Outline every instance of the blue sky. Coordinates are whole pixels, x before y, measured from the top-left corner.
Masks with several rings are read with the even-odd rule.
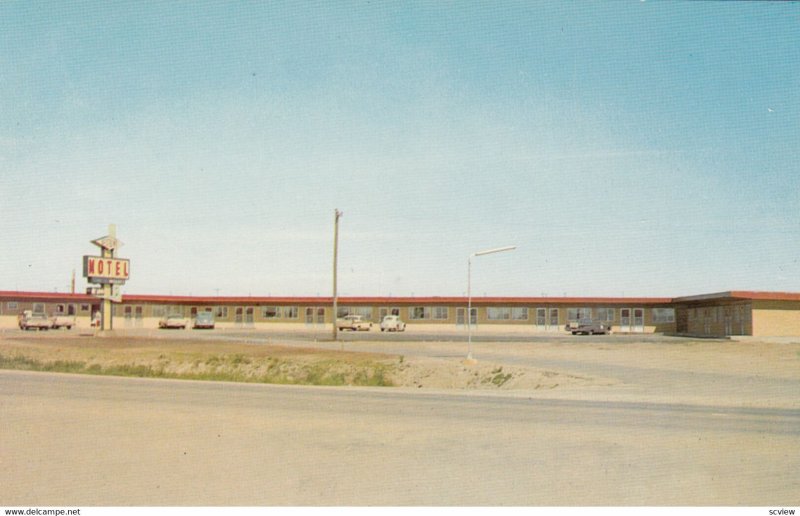
[[[81,256],[96,252],[90,242],[116,223],[122,256],[131,259],[131,278],[122,292],[186,295],[330,295],[334,209],[345,212],[340,225],[339,293],[343,295],[461,295],[466,293],[467,256],[478,250],[516,244],[516,251],[476,258],[472,265],[474,295],[673,296],[729,290],[800,290],[800,4],[760,2],[186,2],[33,2],[0,2],[0,233],[5,236],[0,255],[0,290],[66,291],[74,268],[82,291]]]

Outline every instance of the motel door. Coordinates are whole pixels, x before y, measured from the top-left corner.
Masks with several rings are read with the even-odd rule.
[[[724,308],[724,315],[725,335],[733,335],[733,324],[732,309],[729,305]]]
[[[325,324],[325,307],[307,307],[305,313],[305,324],[314,324],[316,314],[316,322],[319,324]]]
[[[620,311],[620,328],[622,332],[644,332],[644,308],[622,308]]]
[[[465,316],[467,309],[462,307],[463,308],[457,308],[456,313],[456,325],[462,326],[466,326]],[[477,323],[477,308],[471,308],[471,325],[476,327]]]
[[[394,315],[399,316],[400,314],[400,309],[398,308],[380,308],[379,311],[379,318],[378,322],[382,322],[384,318],[388,315]]]

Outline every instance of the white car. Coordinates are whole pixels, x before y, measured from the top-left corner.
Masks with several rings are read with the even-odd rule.
[[[160,329],[168,329],[172,328],[177,329],[184,329],[188,326],[188,321],[183,316],[177,315],[170,315],[160,319],[158,324]]]
[[[380,324],[381,331],[404,331],[406,324],[396,315],[386,315]]]
[[[361,315],[349,315],[342,318],[337,319],[337,326],[339,331],[345,330],[358,331],[368,331],[372,328],[372,323],[363,319]]]

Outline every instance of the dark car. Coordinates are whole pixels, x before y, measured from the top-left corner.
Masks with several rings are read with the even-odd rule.
[[[596,321],[589,319],[583,319],[576,322],[568,324],[566,328],[569,331],[574,335],[581,334],[585,335],[604,334],[610,333],[612,327],[606,322]]]
[[[209,312],[201,312],[197,313],[193,323],[193,329],[215,329],[215,322],[213,313]]]

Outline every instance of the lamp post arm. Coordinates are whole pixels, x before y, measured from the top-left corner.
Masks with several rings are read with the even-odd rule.
[[[472,322],[471,319],[471,261],[473,257],[514,250],[517,246],[508,246],[480,251],[471,254],[468,258],[468,287],[467,292],[468,298],[467,315],[466,313],[467,321],[466,320],[468,335],[468,351],[467,360],[473,360],[472,354],[471,331]]]

